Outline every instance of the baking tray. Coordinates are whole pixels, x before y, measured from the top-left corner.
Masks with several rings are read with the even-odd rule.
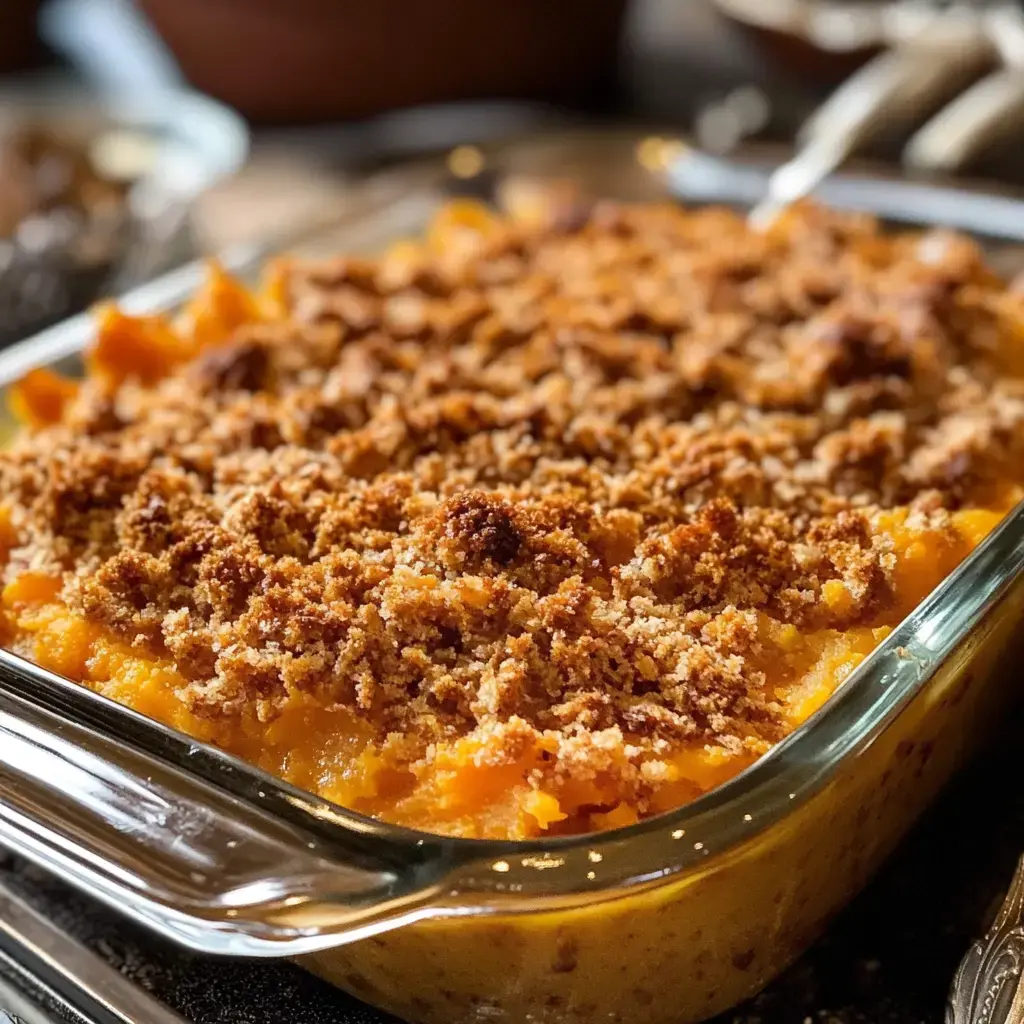
[[[0,651],[0,842],[176,942],[206,953],[295,958],[362,998],[410,1020],[437,1022],[583,1020],[681,1022],[710,1016],[757,990],[797,955],[867,878],[958,764],[1009,693],[999,682],[1005,659],[1013,657],[1024,600],[1024,508],[1018,508],[879,647],[820,711],[748,770],[690,805],[630,827],[602,833],[515,843],[438,837],[376,822],[304,792],[11,655]],[[452,190],[493,193],[511,173],[575,179],[587,192],[630,198],[664,196],[685,180],[677,146],[662,148],[671,159],[652,161],[650,139],[621,133],[529,141],[487,153],[483,172],[467,183],[430,164],[375,183],[345,221],[290,247],[297,252],[368,251],[418,231]],[[0,355],[0,385],[41,364],[73,370],[92,330],[81,316]],[[134,312],[174,310],[201,278],[202,267],[190,266],[132,293],[124,304]],[[1019,224],[1024,242],[1024,205],[1014,199],[967,192],[945,218],[959,228],[970,211],[999,209],[996,225]],[[937,207],[934,188],[900,181],[885,188],[895,218],[911,222]],[[1010,267],[1021,251],[1003,230],[990,249]],[[830,200],[841,206],[844,186],[861,195],[868,176],[834,180]],[[230,254],[241,275],[256,273],[263,253]]]

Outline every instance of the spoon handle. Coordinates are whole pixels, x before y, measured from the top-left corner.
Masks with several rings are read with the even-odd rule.
[[[992,44],[975,26],[952,38],[938,26],[876,58],[847,80],[811,117],[800,133],[800,147],[795,157],[773,173],[765,199],[750,215],[752,225],[765,228],[786,207],[806,197],[855,151],[928,113],[935,105],[970,83],[994,61]]]
[[[1018,864],[1005,899],[990,929],[983,938],[973,944],[961,963],[954,979],[946,1010],[946,1024],[1020,1024],[1024,1019],[1024,986],[1021,979],[1024,966],[1024,857]]]

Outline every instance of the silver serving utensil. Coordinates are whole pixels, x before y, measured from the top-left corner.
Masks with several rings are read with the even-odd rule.
[[[880,55],[851,77],[814,113],[801,132],[802,144],[793,160],[775,170],[763,200],[750,213],[750,223],[759,228],[767,227],[787,206],[807,196],[857,149],[908,124],[960,92],[995,63],[997,55],[981,17],[966,10],[954,19],[937,13],[933,23],[916,38]]]
[[[961,963],[953,982],[945,1015],[946,1024],[1020,1024],[1024,1019],[1024,986],[1021,979],[1024,966],[1024,857],[1018,864],[1005,899],[991,927],[982,939],[973,944]]]

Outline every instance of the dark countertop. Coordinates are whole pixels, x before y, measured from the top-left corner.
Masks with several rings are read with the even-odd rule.
[[[982,931],[1024,847],[1024,789],[1016,784],[1024,715],[1008,726],[1006,734],[960,774],[871,885],[834,923],[824,937],[797,963],[762,994],[723,1018],[719,1024],[935,1024],[943,1020],[944,1002],[955,968],[973,937]],[[3,878],[129,976],[199,1024],[383,1024],[390,1020],[289,964],[216,960],[192,955],[155,940],[25,865],[10,861],[0,869]]]

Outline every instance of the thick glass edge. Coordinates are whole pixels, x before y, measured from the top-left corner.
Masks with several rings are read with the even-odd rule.
[[[881,644],[817,713],[748,769],[690,804],[632,826],[600,833],[517,842],[444,838],[376,822],[307,793],[159,724],[148,723],[165,736],[203,754],[210,764],[221,763],[237,782],[230,791],[250,798],[259,789],[273,795],[276,808],[290,808],[323,835],[338,827],[371,834],[388,845],[436,852],[452,864],[450,895],[473,893],[495,895],[503,909],[560,896],[599,899],[624,889],[674,878],[770,828],[823,787],[843,763],[859,755],[919,693],[946,658],[992,610],[1024,570],[1024,504],[1011,512],[989,537]],[[88,315],[80,315],[0,353],[0,387],[6,386],[34,367],[58,364],[82,351],[92,333]],[[445,169],[438,162],[381,201],[359,205],[323,233],[344,247],[347,232],[357,232],[393,204],[434,196]],[[202,277],[205,263],[197,261],[128,293],[121,302],[132,313],[171,311],[185,299]],[[1021,202],[981,192],[906,182],[898,190],[898,220],[927,227],[920,215],[953,196],[998,200],[1024,212]],[[870,197],[884,195],[878,177],[839,175],[826,197],[835,205],[874,210]],[[300,247],[302,240],[320,235],[315,233],[221,254],[220,261],[238,273],[253,272],[271,252]],[[102,717],[119,739],[134,742],[128,724],[138,729],[137,714],[66,681],[63,685],[112,708]],[[695,201],[748,203],[752,177],[743,178],[745,191],[709,195],[678,193],[685,184],[673,168],[664,168],[668,194]],[[983,207],[965,202],[951,227],[992,236],[989,219],[971,224],[970,213]],[[631,160],[640,132],[586,137],[623,146],[618,158]],[[488,155],[497,165],[515,148],[495,147]],[[1019,232],[1000,231],[997,237],[1024,241],[1024,219]],[[759,159],[746,166],[750,174],[764,175],[765,162]],[[175,764],[184,771],[195,770],[194,756]],[[173,756],[174,743],[160,745],[159,756]],[[844,204],[844,185],[851,186],[852,203]],[[556,141],[549,135],[538,140],[543,145]]]

